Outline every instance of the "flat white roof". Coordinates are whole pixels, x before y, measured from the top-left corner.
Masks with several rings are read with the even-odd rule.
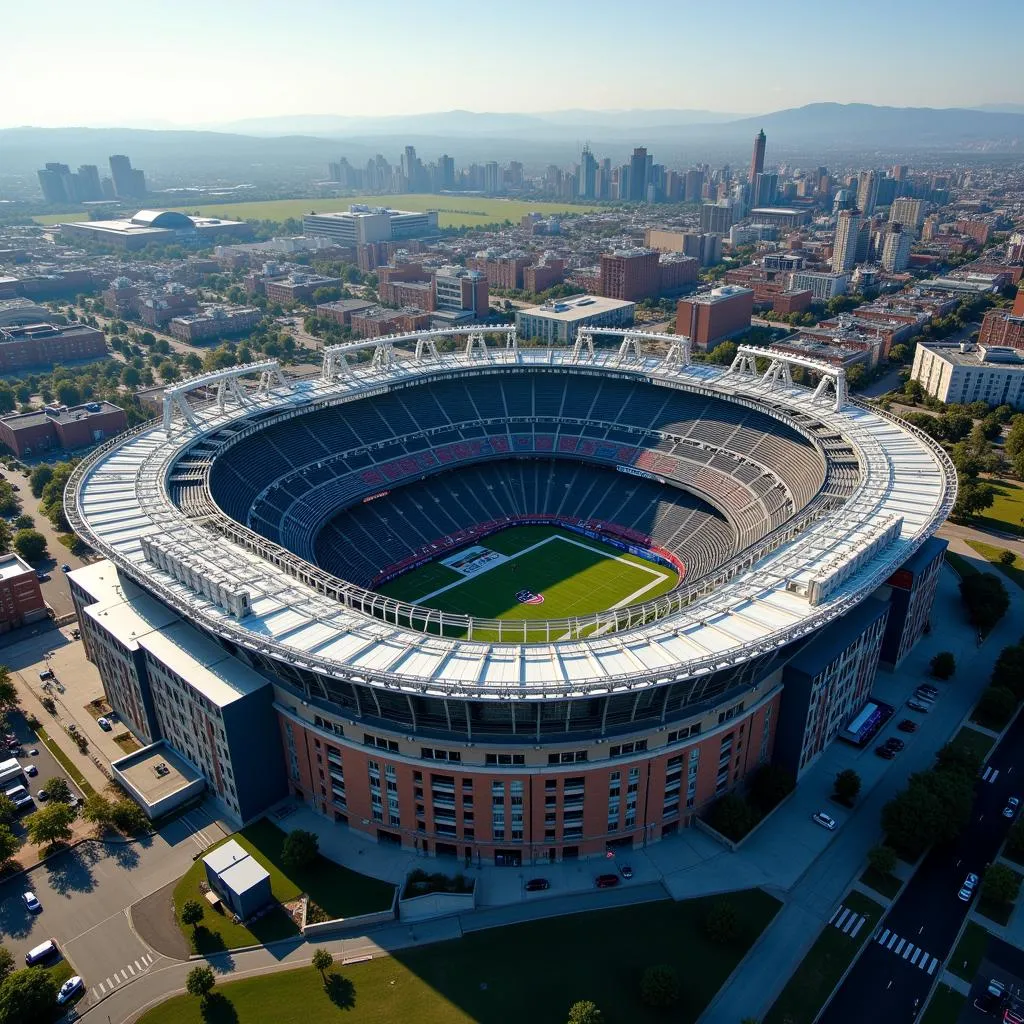
[[[31,573],[35,571],[14,552],[0,556],[0,579],[11,579],[26,573]]]
[[[585,295],[572,297],[547,304],[524,308],[516,311],[524,315],[539,316],[547,319],[563,321],[574,321],[612,310],[635,306],[635,302],[608,298],[600,296]]]
[[[698,676],[754,658],[811,633],[861,601],[890,576],[946,518],[955,493],[955,476],[947,457],[924,433],[875,409],[852,403],[838,410],[806,388],[767,381],[707,364],[681,366],[659,356],[622,358],[615,350],[575,353],[572,348],[490,348],[485,356],[457,352],[375,366],[368,362],[330,379],[304,379],[249,392],[244,402],[194,408],[195,424],[147,425],[103,447],[75,470],[69,514],[78,531],[99,551],[186,618],[240,646],[281,661],[330,676],[415,693],[487,698],[566,696],[623,691]],[[167,496],[166,480],[180,453],[228,424],[243,427],[249,416],[356,400],[390,385],[530,365],[615,374],[764,408],[799,427],[801,414],[843,436],[861,462],[861,481],[841,508],[812,523],[796,538],[680,610],[646,624],[586,639],[525,645],[457,639],[418,632],[366,615],[301,582],[284,568],[186,518]],[[142,537],[170,538],[212,573],[250,594],[251,611],[241,620],[143,557]],[[857,570],[815,607],[794,588],[869,549],[872,527],[896,516],[903,522],[896,539],[863,559]]]

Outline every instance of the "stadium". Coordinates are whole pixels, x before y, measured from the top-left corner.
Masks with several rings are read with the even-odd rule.
[[[429,853],[504,864],[571,858],[669,836],[763,763],[779,760],[798,774],[864,709],[878,662],[897,665],[926,626],[942,545],[930,537],[953,507],[956,475],[941,448],[919,430],[847,396],[843,369],[798,356],[742,347],[729,368],[692,362],[688,338],[581,329],[570,347],[531,348],[510,328],[460,328],[328,347],[318,378],[286,379],[272,360],[202,375],[166,389],[163,418],[107,443],[76,468],[65,499],[71,525],[105,560],[70,577],[89,657],[99,666],[109,699],[142,742],[172,750],[236,819],[245,821],[285,797],[297,798],[346,827]],[[795,366],[814,381],[810,388],[793,383]]]

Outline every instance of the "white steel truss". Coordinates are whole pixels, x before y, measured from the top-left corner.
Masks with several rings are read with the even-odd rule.
[[[846,377],[844,369],[823,361],[774,349],[740,345],[728,372],[760,379],[766,388],[793,387],[790,367],[797,366],[819,375],[821,379],[812,394],[815,402],[828,401],[835,411],[841,411],[847,400]],[[762,375],[757,367],[757,359],[768,360],[768,367]]]
[[[163,428],[169,434],[179,418],[190,426],[197,427],[196,408],[189,403],[188,396],[202,390],[215,389],[214,401],[219,412],[224,413],[232,404],[238,407],[249,405],[253,397],[241,386],[240,378],[259,374],[259,383],[254,396],[267,396],[275,385],[286,386],[286,382],[280,370],[278,360],[265,360],[203,374],[166,389],[163,402]]]

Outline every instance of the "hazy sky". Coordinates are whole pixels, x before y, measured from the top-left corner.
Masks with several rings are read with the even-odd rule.
[[[510,3],[439,3],[428,0],[299,0],[162,0],[4,0],[0,26],[1,125],[191,125],[287,114],[376,115],[463,109],[526,112],[571,108],[607,109],[669,107],[757,113],[819,101],[928,106],[967,106],[985,103],[1024,103],[1017,0],[916,0],[772,5],[761,0],[732,0],[728,3],[686,0],[514,0]]]

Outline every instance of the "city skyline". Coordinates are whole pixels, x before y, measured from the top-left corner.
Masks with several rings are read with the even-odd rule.
[[[0,125],[210,126],[247,118],[308,115],[383,116],[469,109],[498,113],[554,111],[572,107],[596,111],[666,108],[754,114],[824,101],[943,107],[1024,104],[1024,83],[1014,71],[1014,36],[991,32],[991,25],[1013,12],[1007,0],[989,0],[987,18],[963,19],[949,0],[933,4],[926,24],[915,11],[869,1],[853,20],[826,8],[802,25],[742,17],[744,3],[726,34],[716,12],[697,6],[684,10],[659,0],[645,13],[645,22],[666,30],[629,36],[608,30],[621,12],[604,0],[589,5],[585,22],[573,11],[522,0],[512,19],[486,13],[460,28],[456,57],[450,27],[427,8],[395,2],[373,8],[337,10],[323,0],[313,0],[303,20],[281,20],[270,4],[247,5],[245,20],[236,4],[209,6],[183,0],[172,23],[124,0],[102,0],[87,16],[68,0],[54,0],[42,39],[49,62],[66,63],[111,47],[111,24],[122,39],[114,60],[95,60],[70,92],[55,77],[39,75],[39,50],[26,46],[11,50],[0,68],[0,87],[18,99]],[[386,58],[372,45],[346,47],[338,61],[310,60],[309,41],[313,25],[319,38],[379,40],[381,23],[401,25],[401,34],[388,36]],[[890,38],[917,38],[922,43],[867,78],[862,73],[863,47],[878,46],[882,25]],[[982,49],[986,53],[985,76],[935,76],[928,70]],[[10,38],[32,39],[39,30],[37,11],[22,3],[4,14]],[[272,63],[275,74],[250,77],[244,90],[237,89],[238,58]],[[450,74],[422,76],[416,67],[442,54],[450,61]],[[502,52],[515,60],[515,83],[493,71]],[[550,61],[539,37],[562,41],[560,60]],[[765,57],[786,54],[785,63],[736,60],[751,49]],[[611,75],[610,68],[658,68],[657,74]],[[956,34],[938,32],[945,14],[958,17]],[[383,59],[396,73],[378,75]]]

